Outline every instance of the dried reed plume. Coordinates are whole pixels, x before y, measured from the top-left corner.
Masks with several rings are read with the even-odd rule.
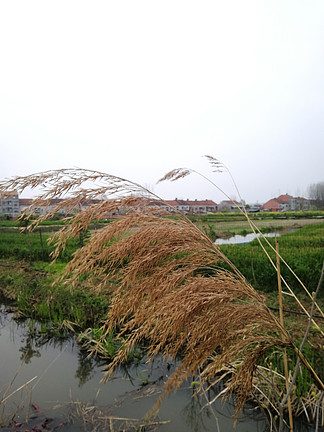
[[[0,183],[0,191],[42,186],[45,192],[35,202],[36,207],[54,198],[70,195],[66,200],[53,207],[52,213],[39,218],[36,222],[49,218],[64,208],[74,209],[85,200],[97,198],[104,194],[111,199],[103,200],[74,215],[70,220],[54,237],[56,249],[52,258],[57,258],[64,248],[68,238],[77,236],[89,227],[90,223],[123,208],[125,214],[92,234],[86,244],[78,250],[66,268],[65,279],[73,285],[85,276],[92,282],[93,291],[106,294],[112,301],[104,326],[105,336],[114,329],[123,343],[107,369],[107,379],[118,364],[126,360],[136,343],[146,340],[149,358],[153,358],[159,353],[174,358],[181,354],[182,363],[166,382],[165,393],[178,388],[184,380],[200,371],[202,384],[215,382],[218,374],[224,366],[240,361],[240,365],[231,378],[228,389],[236,394],[237,410],[241,410],[252,389],[252,381],[257,364],[270,347],[293,345],[290,337],[267,307],[261,297],[226,258],[214,243],[184,216],[170,218],[158,210],[158,206],[152,206],[152,198],[159,198],[150,192],[151,201],[138,196],[149,192],[137,184],[121,178],[89,170],[75,169],[52,171],[24,177],[19,177]],[[179,169],[166,175],[165,179],[177,179],[189,174],[190,170]],[[233,272],[228,272],[219,266],[224,262],[230,264]],[[101,183],[86,187],[81,186],[89,182]],[[215,169],[222,168],[216,164]]]

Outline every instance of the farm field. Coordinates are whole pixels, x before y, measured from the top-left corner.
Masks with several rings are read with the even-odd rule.
[[[324,222],[317,221],[313,224],[305,224],[300,228],[290,226],[289,230],[285,225],[283,233],[278,237],[279,249],[280,254],[303,282],[311,291],[315,289],[321,272],[322,265],[324,258]],[[232,245],[225,245],[219,246],[225,255],[230,259],[256,289],[268,292],[277,289],[276,280],[276,272],[260,245],[257,239],[248,244]],[[286,266],[282,265],[282,275],[293,288],[299,290],[300,284],[287,268]],[[260,239],[261,244],[269,254],[275,263],[275,254],[272,248],[275,248],[275,238]],[[295,230],[289,233],[290,228]]]
[[[226,219],[218,219],[210,217],[203,217],[193,219],[195,224],[196,223],[199,228],[203,230],[208,234],[214,235],[214,238],[225,238],[235,234],[246,234],[252,231],[250,226],[247,220],[241,217],[240,220],[234,220],[230,216]],[[321,224],[324,220],[324,211],[323,215],[315,218],[285,218],[284,215],[280,218],[276,217],[272,218],[257,218],[255,217],[251,219],[256,225],[263,233],[267,232],[282,231],[287,232],[291,230],[297,229],[307,225]]]

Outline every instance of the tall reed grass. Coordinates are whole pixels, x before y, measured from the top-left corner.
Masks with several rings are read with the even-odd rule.
[[[0,190],[7,190],[41,186],[46,189],[35,206],[47,199],[69,195],[67,199],[49,214],[33,222],[33,226],[51,217],[64,206],[73,208],[84,199],[92,199],[104,194],[113,199],[100,202],[73,216],[67,224],[51,238],[55,246],[52,256],[55,260],[64,252],[69,239],[76,238],[87,229],[93,220],[97,220],[123,207],[125,215],[91,235],[83,246],[76,251],[67,266],[63,279],[75,287],[81,279],[86,279],[90,289],[112,300],[102,329],[103,339],[115,330],[116,336],[122,343],[107,368],[107,379],[118,364],[124,361],[137,343],[146,340],[148,357],[153,358],[160,353],[171,358],[181,356],[182,362],[166,382],[164,395],[180,386],[186,378],[199,373],[201,381],[200,390],[206,385],[217,383],[224,368],[229,371],[229,365],[235,365],[227,383],[227,395],[235,393],[237,410],[241,410],[246,400],[252,393],[257,366],[269,350],[275,347],[280,350],[284,347],[291,347],[308,370],[319,389],[324,390],[323,382],[295,344],[290,334],[266,305],[263,297],[247,281],[239,270],[216,245],[185,216],[171,219],[150,205],[150,200],[141,198],[143,191],[152,197],[157,197],[141,186],[126,179],[94,171],[73,169],[50,171],[25,177],[17,177],[0,185]],[[170,172],[162,180],[177,180],[195,172],[191,170],[179,168]],[[207,157],[214,171],[225,167],[215,158]],[[95,183],[92,187],[85,188],[82,184]],[[215,183],[203,175],[205,179],[219,189]],[[255,224],[248,218],[251,228],[256,229]],[[309,312],[311,322],[313,312]],[[224,268],[225,263],[230,270]]]

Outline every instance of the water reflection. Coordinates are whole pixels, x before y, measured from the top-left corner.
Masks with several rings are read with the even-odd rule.
[[[23,336],[20,341],[21,345],[19,349],[21,363],[30,364],[33,359],[41,357],[43,349],[46,350],[50,348],[61,353],[66,349],[67,345],[71,345],[71,349],[76,344],[74,339],[72,336],[62,337],[49,337],[37,331],[38,326],[32,323],[32,326],[28,326],[28,321],[21,321],[15,322],[11,328],[13,333],[23,329]],[[78,386],[81,387],[88,381],[92,379],[94,370],[100,362],[93,357],[88,357],[88,353],[82,350],[76,349],[77,366],[75,372],[75,377],[78,381]],[[15,339],[12,334],[12,339]]]
[[[243,412],[239,414],[237,421],[237,425],[235,429],[233,427],[235,411],[235,405],[232,397],[225,402],[219,399],[210,407],[203,395],[195,396],[193,391],[189,402],[183,410],[184,417],[189,430],[195,432],[210,431],[212,423],[214,426],[214,430],[219,430],[215,427],[217,421],[221,431],[234,430],[254,432],[270,432],[263,415],[254,405],[247,403],[244,408]],[[221,386],[209,389],[206,393],[208,400],[214,400],[222,388]]]
[[[20,357],[21,361],[27,364],[29,364],[31,361],[33,357],[41,357],[41,353],[40,350],[34,349],[34,339],[28,336],[25,341],[25,345],[18,350],[22,353]]]
[[[188,426],[188,430],[195,432],[208,431],[208,425],[212,419],[212,414],[210,408],[204,408],[203,400],[199,397],[192,397],[189,402],[185,407],[182,412],[182,414],[186,421],[186,425]]]
[[[95,363],[92,357],[88,357],[87,353],[83,352],[84,351],[79,351],[78,354],[78,366],[75,373],[75,378],[77,378],[79,387],[81,387],[89,380],[93,377],[93,373],[95,365]]]
[[[243,235],[238,235],[238,234],[226,239],[222,238],[220,238],[216,239],[215,244],[220,245],[241,244],[245,244],[250,242],[256,239],[257,238],[261,237],[261,233],[249,233],[251,234]],[[277,232],[272,232],[270,233],[266,233],[262,235],[265,237],[275,237],[275,236],[279,237],[281,233]]]
[[[6,414],[7,423],[3,424],[3,431],[13,430],[10,424],[10,417],[15,413],[14,419],[17,424],[21,423],[21,430],[44,430],[43,424],[46,430],[53,430],[58,427],[63,431],[95,430],[100,431],[119,430],[123,427],[130,432],[141,427],[145,415],[152,407],[163,391],[165,382],[178,365],[158,358],[149,365],[143,361],[119,368],[106,384],[101,383],[105,362],[88,356],[80,350],[73,338],[49,339],[36,331],[32,325],[29,329],[26,323],[12,321],[12,314],[4,313],[4,309],[0,307],[0,348],[1,352],[0,379],[0,399],[4,389],[16,374],[14,385],[10,391],[17,389],[33,377],[37,376],[36,383],[23,404],[21,391],[7,403]],[[158,416],[146,430],[157,430],[161,432],[211,432],[217,430],[213,413],[202,397],[193,397],[194,388],[186,381],[177,392],[164,399]],[[244,412],[239,415],[236,432],[265,432],[267,428],[265,420],[258,410],[246,404]],[[233,429],[235,407],[231,401],[224,403],[218,399],[213,405],[222,432]],[[208,399],[213,399],[221,388],[209,389]],[[28,423],[25,416],[29,412]]]
[[[21,346],[18,351],[21,352],[20,360],[26,364],[30,364],[33,358],[41,358],[42,347],[51,347],[55,350],[63,351],[62,350],[68,341],[72,340],[70,336],[62,337],[49,337],[47,334],[40,331],[40,326],[32,320],[18,320],[12,320],[11,330],[11,334],[13,341],[15,338],[15,334],[19,333],[21,337],[20,342]]]

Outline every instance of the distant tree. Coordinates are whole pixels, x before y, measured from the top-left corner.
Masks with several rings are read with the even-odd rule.
[[[323,209],[324,207],[324,182],[320,182],[309,185],[308,190],[308,196],[309,198],[315,206],[319,209]]]

